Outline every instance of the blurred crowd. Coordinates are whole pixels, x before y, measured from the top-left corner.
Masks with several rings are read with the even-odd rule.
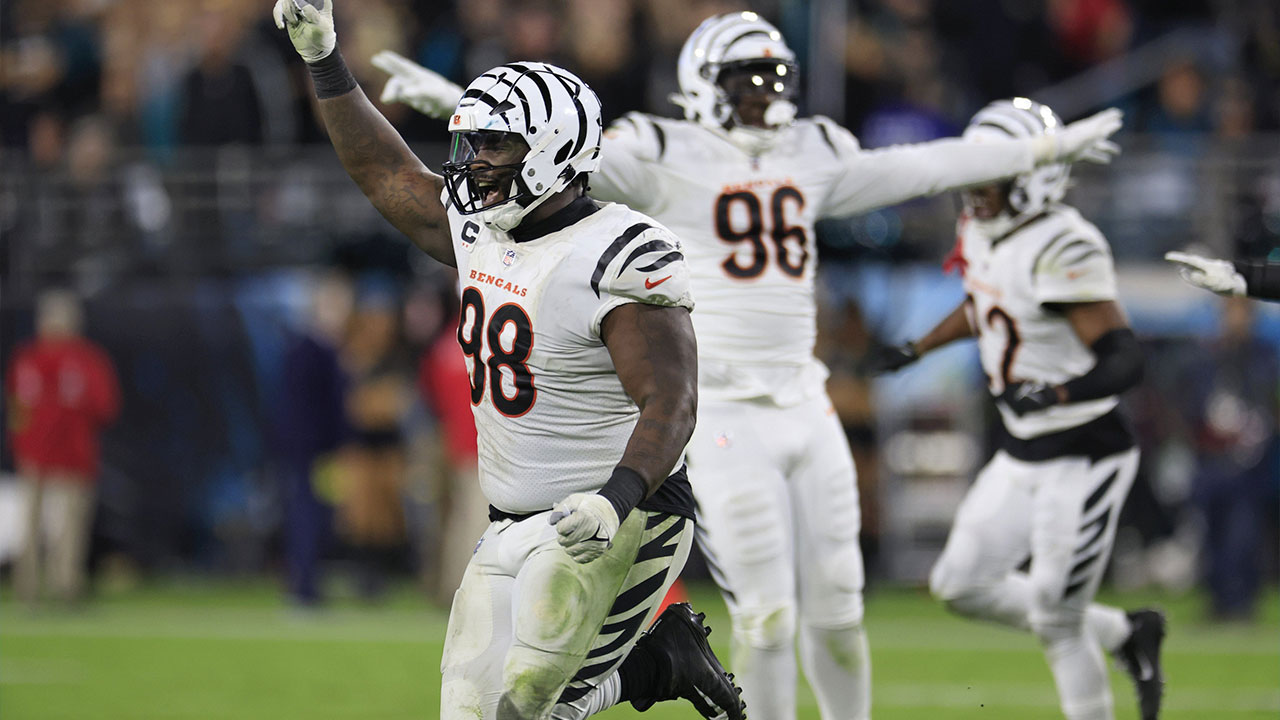
[[[1256,130],[1276,130],[1280,118],[1280,7],[1267,0],[863,0],[849,3],[842,36],[817,48],[812,25],[825,5],[817,0],[469,0],[363,0],[336,3],[338,29],[348,63],[366,88],[378,88],[384,78],[368,61],[378,49],[393,49],[463,84],[483,70],[510,59],[544,59],[571,66],[599,92],[608,119],[634,109],[669,114],[677,50],[692,28],[708,15],[749,6],[778,21],[809,74],[844,78],[843,108],[823,107],[874,146],[953,134],[968,115],[990,99],[1040,91],[1136,50],[1156,48],[1082,94],[1091,105],[1122,103],[1131,110],[1129,129],[1156,134],[1168,146],[1190,153],[1198,136],[1240,137]],[[269,0],[194,0],[180,4],[141,0],[11,0],[0,9],[0,97],[3,145],[26,150],[37,167],[56,163],[79,119],[98,115],[117,142],[163,151],[177,146],[308,142],[320,139],[302,68],[271,21]],[[428,121],[411,122],[407,108],[387,109],[412,138],[439,136],[439,129]],[[1159,50],[1157,40],[1176,36],[1177,48]],[[1069,107],[1074,116],[1090,107]]]

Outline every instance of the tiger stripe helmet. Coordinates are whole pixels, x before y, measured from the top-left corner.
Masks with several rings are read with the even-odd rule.
[[[677,67],[680,92],[671,96],[671,100],[683,108],[685,118],[717,131],[723,131],[732,124],[734,110],[730,98],[717,82],[722,69],[735,64],[764,60],[775,60],[795,72],[796,60],[794,52],[788,47],[778,29],[752,12],[738,12],[714,16],[702,22],[693,32],[682,47]]]
[[[992,101],[974,116],[963,133],[964,138],[973,140],[1018,138],[1025,139],[1058,133],[1065,125],[1060,117],[1047,106],[1022,97]],[[1069,185],[1070,164],[1064,163],[1053,163],[1040,166],[1013,178],[1008,200],[1011,208],[1019,215],[1038,213],[1049,205],[1062,200]]]
[[[452,203],[463,214],[478,214],[482,222],[505,232],[517,227],[524,216],[581,175],[598,170],[603,131],[601,103],[592,89],[574,73],[544,62],[513,62],[491,69],[473,80],[466,89],[447,125],[454,138],[450,161],[445,164],[446,188]],[[520,163],[504,200],[489,207],[476,205],[470,158],[459,152],[465,134],[485,131],[513,133],[522,137],[530,148]]]

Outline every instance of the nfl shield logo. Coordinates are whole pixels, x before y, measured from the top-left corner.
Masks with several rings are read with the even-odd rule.
[[[503,258],[503,262],[504,266],[511,266],[516,259],[517,254],[514,250],[510,249],[505,251]]]

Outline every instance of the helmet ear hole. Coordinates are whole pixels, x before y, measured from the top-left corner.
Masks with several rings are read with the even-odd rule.
[[[567,160],[572,149],[573,142],[571,141],[564,144],[557,152],[554,158],[554,161],[557,165]]]

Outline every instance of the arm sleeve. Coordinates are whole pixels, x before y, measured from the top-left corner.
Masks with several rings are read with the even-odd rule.
[[[602,301],[592,319],[591,330],[594,335],[599,335],[602,321],[609,312],[620,305],[637,302],[661,306],[680,307],[692,311],[694,304],[690,286],[689,273],[680,242],[667,229],[656,226],[648,226],[616,250],[614,256],[602,258],[602,276],[596,289]],[[612,246],[606,255],[615,252]]]
[[[1068,402],[1080,402],[1108,397],[1124,392],[1141,382],[1144,372],[1144,357],[1140,344],[1130,328],[1119,328],[1104,334],[1090,348],[1096,359],[1094,367],[1085,374],[1064,383]]]
[[[1034,166],[1032,145],[1027,141],[1015,139],[979,142],[950,138],[919,144],[893,146],[881,149],[848,151],[848,142],[833,142],[844,165],[844,170],[829,193],[822,215],[827,216],[851,215],[902,202],[914,198],[995,181],[1031,170]],[[833,124],[829,120],[819,124],[834,141]],[[844,128],[839,128],[839,134],[852,138]]]
[[[1247,296],[1267,300],[1280,300],[1280,262],[1261,260],[1235,262],[1235,268],[1246,280]]]
[[[1117,299],[1117,287],[1112,257],[1104,240],[1081,233],[1065,232],[1051,240],[1038,254],[1033,264],[1033,291],[1035,300],[1040,304],[1095,302]]]
[[[606,132],[603,141],[600,168],[589,178],[590,195],[600,200],[623,203],[636,210],[643,212],[650,210],[659,198],[654,167],[665,151],[665,134],[653,120],[642,114],[632,112],[615,121]]]

